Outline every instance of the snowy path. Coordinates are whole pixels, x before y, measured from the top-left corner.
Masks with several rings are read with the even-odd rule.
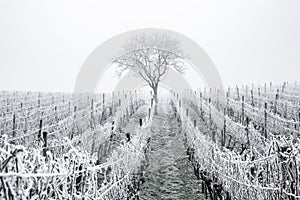
[[[158,108],[159,114],[154,119],[153,124],[156,125],[152,127],[153,131],[147,156],[149,161],[149,164],[145,170],[145,183],[141,186],[140,199],[174,199],[178,200],[199,199],[204,199],[200,192],[200,185],[193,173],[193,168],[191,164],[188,160],[188,156],[186,154],[186,149],[184,145],[184,135],[180,131],[178,124],[175,119],[173,111],[170,105],[166,104],[160,104]]]

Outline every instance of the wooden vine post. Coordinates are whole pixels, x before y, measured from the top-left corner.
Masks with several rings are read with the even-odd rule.
[[[200,92],[200,115],[203,120],[203,110],[202,105],[203,101],[202,92]]]
[[[222,133],[222,139],[221,137],[222,141],[221,139],[222,143],[222,146],[225,146],[226,138],[226,108],[224,108],[224,125]]]
[[[48,150],[47,147],[47,137],[48,133],[47,132],[43,132],[43,139],[44,143],[43,146],[43,156],[46,157],[47,151]]]
[[[129,112],[127,107],[126,110],[126,120],[129,121]]]
[[[267,140],[267,102],[265,102],[265,106],[264,113],[265,117],[264,115],[264,135]]]
[[[135,95],[136,99],[135,97],[136,101],[136,110],[138,107],[138,102],[137,91],[135,89]]]
[[[215,137],[215,127],[213,127],[212,115],[211,111],[211,107],[212,101],[211,97],[209,97],[209,123],[211,134],[211,138],[213,142],[216,142]]]
[[[251,90],[251,103],[253,109],[254,107],[254,103],[253,90]]]
[[[102,104],[103,102],[103,112],[102,116],[104,116],[102,118],[103,122],[106,118],[105,114],[106,116],[105,107],[105,95],[103,92],[103,99],[102,97],[103,101]]]
[[[40,99],[38,99],[38,108],[40,108]]]
[[[77,106],[74,106],[74,121],[76,118]]]
[[[300,131],[300,109],[298,112],[298,125],[299,123],[298,127],[298,131]],[[299,134],[298,133],[298,135],[299,135]]]
[[[249,131],[249,119],[250,118],[246,117],[246,130],[247,142],[249,146],[250,144]]]
[[[209,98],[209,123],[211,126],[212,122],[211,109],[211,98]]]
[[[276,97],[275,98],[274,109],[274,113],[276,116],[277,112],[277,106],[279,98],[279,89],[277,89]]]
[[[76,119],[76,116],[77,106],[74,106],[74,114],[73,118],[75,119],[73,119],[75,123]],[[75,128],[73,126],[73,129],[71,135],[71,139],[73,139],[74,135]]]
[[[133,100],[132,96],[132,92],[130,90],[130,105],[129,112],[131,117],[134,112]]]
[[[148,119],[150,119],[151,113],[151,108],[148,108]]]
[[[237,99],[240,100],[239,89],[237,85],[236,84],[237,95]]]
[[[54,109],[55,111],[55,121],[58,122],[58,116],[57,107],[56,105]]]
[[[14,113],[13,118],[13,138],[17,137],[16,136],[16,117]]]
[[[42,127],[43,121],[41,118],[39,125],[38,138],[39,142],[41,140],[42,134]]]
[[[243,126],[244,124],[244,118],[245,112],[244,114],[245,110],[244,97],[243,95],[242,98],[242,111],[241,122]]]
[[[71,115],[71,102],[69,101],[68,105],[69,111],[69,115]]]
[[[139,122],[140,127],[142,127],[143,123],[142,118],[141,119],[140,117]]]
[[[215,124],[212,128],[212,140],[215,144],[216,140],[216,126]],[[212,155],[214,155],[214,151],[213,153],[212,151]],[[213,151],[213,149],[211,150]]]
[[[94,115],[94,100],[92,97],[91,104],[91,128],[93,136],[93,140],[92,145],[91,156],[94,152],[95,146],[96,137],[95,139],[96,135],[96,132],[94,130],[96,125]]]
[[[227,115],[230,116],[229,109],[229,95],[230,93],[228,88],[228,91],[226,93],[226,107]],[[225,116],[225,113],[224,114]]]

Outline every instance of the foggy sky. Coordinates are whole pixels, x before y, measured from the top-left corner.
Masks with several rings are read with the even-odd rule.
[[[158,28],[169,29],[184,34],[198,43],[207,53],[215,64],[225,85],[245,84],[270,82],[299,81],[300,63],[300,1],[292,0],[207,1],[180,1],[162,0],[143,1],[139,0],[117,1],[34,1],[0,0],[0,90],[69,91],[73,91],[76,77],[82,64],[91,52],[104,41],[117,34],[134,29],[143,28]]]

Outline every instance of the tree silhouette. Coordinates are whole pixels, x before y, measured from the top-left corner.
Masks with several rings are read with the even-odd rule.
[[[180,73],[184,73],[184,60],[185,56],[183,50],[182,50],[180,41],[173,37],[172,37],[171,33],[162,34],[162,33],[149,33],[137,35],[123,45],[123,51],[120,56],[114,59],[113,62],[117,64],[117,73],[120,77],[123,72],[128,70],[133,72],[134,75],[139,77],[143,79],[150,87],[153,91],[153,96],[155,103],[155,112],[157,115],[157,110],[158,94],[157,92],[159,84],[165,77],[169,69],[173,69]]]

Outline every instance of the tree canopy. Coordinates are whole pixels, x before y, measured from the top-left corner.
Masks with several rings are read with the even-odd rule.
[[[184,73],[184,58],[186,58],[182,49],[180,41],[173,37],[172,37],[171,33],[166,34],[154,33],[148,33],[146,34],[137,35],[128,41],[123,45],[123,51],[120,56],[112,61],[118,65],[117,70],[117,74],[120,75],[125,71],[128,70],[132,71],[137,76],[143,79],[153,90],[156,95],[159,82],[161,82],[169,69],[173,69],[180,73]]]

